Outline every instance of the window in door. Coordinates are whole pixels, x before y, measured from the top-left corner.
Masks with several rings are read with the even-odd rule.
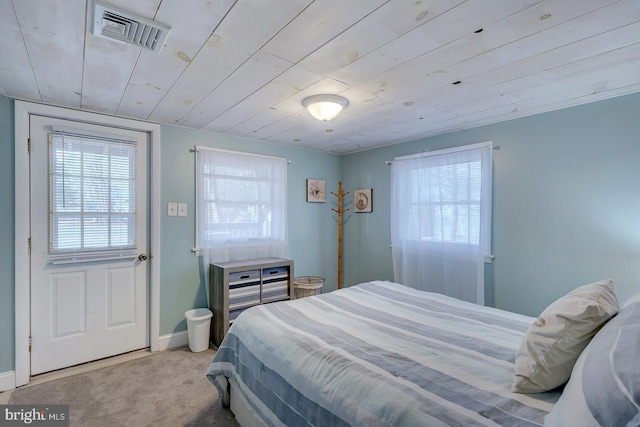
[[[69,262],[133,256],[136,252],[136,196],[135,192],[136,172],[135,168],[136,154],[136,143],[116,139],[54,131],[49,134],[49,173],[49,259],[53,262]]]

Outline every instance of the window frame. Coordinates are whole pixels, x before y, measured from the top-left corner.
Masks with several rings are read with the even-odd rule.
[[[267,247],[274,244],[288,246],[287,223],[287,202],[286,198],[287,192],[286,167],[288,162],[284,158],[230,150],[219,149],[206,146],[196,146],[194,150],[195,154],[195,178],[196,195],[195,200],[196,222],[195,245],[193,251],[196,256],[202,255],[204,250],[223,250],[245,246],[257,247],[262,246]],[[245,156],[249,159],[254,160],[268,160],[284,162],[284,178],[282,182],[283,187],[279,189],[284,198],[282,218],[275,219],[273,222],[280,221],[284,228],[282,239],[274,238],[272,229],[268,237],[262,236],[254,238],[234,238],[220,239],[219,242],[223,242],[227,244],[212,246],[208,246],[203,242],[202,235],[203,231],[201,225],[203,220],[201,216],[202,209],[200,205],[203,201],[204,182],[203,171],[200,170],[201,166],[198,157],[201,151],[216,152],[222,155],[241,156]],[[248,176],[240,177],[236,176],[236,181],[256,182],[258,185],[263,184],[268,186],[273,184],[258,176]],[[270,206],[272,209],[274,202],[270,198]],[[274,215],[271,210],[267,214],[262,216]],[[255,226],[260,227],[260,221],[258,221]],[[237,205],[243,205],[240,201]]]
[[[492,154],[487,157],[487,165],[484,166],[489,170],[486,174],[482,172],[482,159],[478,160],[481,166],[480,177],[480,183],[481,191],[484,191],[481,201],[477,203],[480,212],[479,215],[478,244],[483,254],[485,263],[491,263],[493,259],[491,241],[492,207]],[[423,157],[434,156],[444,156],[462,151],[481,149],[489,149],[490,154],[493,150],[493,141],[478,143],[437,150],[417,154],[395,157],[394,161],[410,160]],[[407,239],[406,242],[410,242],[417,247],[421,246],[423,247],[440,245],[444,245],[455,250],[456,247],[470,244],[465,242],[447,241],[441,242],[434,239],[423,238],[425,239]],[[430,203],[429,206],[442,206],[446,204],[462,204],[470,207],[472,203],[446,202],[438,203]],[[481,233],[483,226],[489,236],[482,239]],[[469,164],[472,162],[460,162],[455,164]]]
[[[136,163],[138,154],[137,141],[116,136],[97,134],[85,131],[78,131],[54,127],[48,132],[49,146],[48,155],[49,179],[48,186],[49,208],[48,217],[49,229],[47,258],[51,264],[60,264],[111,260],[135,258],[137,254],[137,223],[138,195],[136,189],[137,172]],[[129,193],[128,202],[131,208],[126,212],[113,212],[110,198],[108,203],[107,210],[102,212],[86,210],[83,183],[86,172],[83,164],[85,160],[81,158],[78,178],[80,189],[80,204],[78,212],[61,212],[55,209],[55,188],[56,184],[54,177],[58,177],[54,169],[55,162],[54,155],[55,138],[62,137],[62,143],[65,144],[65,136],[74,139],[81,144],[88,142],[102,144],[110,149],[117,146],[130,148],[132,154],[129,158]],[[80,246],[65,248],[56,248],[55,241],[59,241],[60,236],[56,236],[56,219],[60,214],[77,217],[80,221],[81,237],[85,228],[84,219],[88,216],[107,218],[108,245],[99,247],[86,246],[82,237]],[[115,217],[128,217],[131,222],[128,232],[128,241],[126,245],[112,245],[111,238],[111,220]],[[110,194],[111,190],[112,178],[110,169],[108,178],[102,177],[107,180]],[[80,150],[80,156],[84,156],[84,151]],[[108,162],[111,169],[111,158]],[[62,176],[66,176],[63,168]],[[97,179],[97,176],[91,178]]]

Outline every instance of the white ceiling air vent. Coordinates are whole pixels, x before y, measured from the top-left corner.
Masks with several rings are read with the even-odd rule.
[[[154,51],[159,54],[171,28],[165,25],[133,14],[111,6],[95,1],[94,6],[93,35],[105,37]]]

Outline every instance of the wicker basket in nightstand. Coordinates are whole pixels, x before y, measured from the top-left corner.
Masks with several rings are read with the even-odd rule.
[[[294,280],[294,291],[296,299],[305,297],[312,296],[322,293],[322,290],[325,279],[321,277],[313,276],[304,276],[300,277],[296,277]]]

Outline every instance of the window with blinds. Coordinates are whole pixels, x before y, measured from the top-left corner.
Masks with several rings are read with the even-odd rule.
[[[491,194],[491,159],[492,143],[483,143],[396,158],[392,167],[392,228],[396,243],[409,241],[413,244],[427,243],[478,245],[490,260]]]
[[[492,142],[485,142],[395,158],[392,164],[391,179],[391,208],[390,219],[394,280],[422,290],[439,293],[480,304],[484,304],[484,262],[491,262],[491,222]]]
[[[135,256],[136,242],[136,197],[135,190],[136,172],[135,168],[136,144],[132,142],[86,135],[73,134],[62,132],[50,132],[49,137],[49,257],[51,261],[66,262]]]
[[[213,149],[206,147],[197,147],[196,155],[197,195],[196,199],[197,215],[196,253],[203,249],[227,249],[233,247],[236,252],[250,247],[263,249],[262,255],[274,256],[287,245],[286,206],[286,186],[287,180],[286,159]],[[257,253],[237,254],[237,259],[256,257]]]
[[[481,164],[479,160],[445,165],[426,166],[422,168],[411,170],[407,184],[413,193],[410,207],[410,223],[413,229],[411,234],[418,240],[432,240],[446,242],[479,244],[480,236],[480,209],[482,177],[481,172]]]

